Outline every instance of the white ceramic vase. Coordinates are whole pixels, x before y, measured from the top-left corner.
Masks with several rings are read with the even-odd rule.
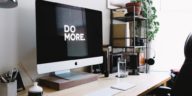
[[[29,88],[28,92],[28,96],[43,96],[43,88],[37,85],[39,84],[36,82],[34,82],[34,85],[30,88]]]

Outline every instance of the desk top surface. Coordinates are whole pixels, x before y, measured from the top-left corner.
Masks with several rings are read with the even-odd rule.
[[[151,72],[149,73],[142,73],[139,75],[129,75],[128,77],[124,78],[119,78],[115,77],[115,74],[110,74],[110,76],[106,78],[101,76],[97,81],[95,81],[81,85],[67,89],[62,90],[58,91],[52,90],[53,89],[44,88],[44,96],[85,96],[85,95],[95,91],[102,88],[109,87],[119,82],[126,82],[131,83],[136,85],[136,86],[125,91],[121,91],[121,92],[115,95],[116,96],[141,96],[156,88],[170,79],[170,75],[169,72]],[[17,96],[27,96],[26,93],[25,94],[19,95]]]

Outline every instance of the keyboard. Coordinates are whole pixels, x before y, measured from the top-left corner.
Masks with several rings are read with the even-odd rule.
[[[89,94],[88,94],[84,96],[112,96],[119,93],[121,90],[118,90],[108,87],[104,88],[103,88]]]
[[[111,86],[112,89],[116,89],[120,90],[125,91],[131,88],[136,86],[136,85],[131,83],[125,82],[121,82],[117,83]]]
[[[112,85],[109,87],[103,88],[89,94],[85,95],[86,96],[112,96],[117,94],[122,91],[125,91],[136,86],[136,85],[131,83],[125,82],[118,82],[120,83],[115,83],[117,84]]]

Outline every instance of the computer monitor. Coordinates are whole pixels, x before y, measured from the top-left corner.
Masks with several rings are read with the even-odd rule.
[[[73,6],[68,5],[59,3],[55,3],[47,1],[40,0],[36,0],[36,30],[37,64],[37,70],[38,74],[48,73],[53,72],[61,71],[63,70],[76,68],[103,63],[102,48],[102,12],[100,11],[84,8]]]

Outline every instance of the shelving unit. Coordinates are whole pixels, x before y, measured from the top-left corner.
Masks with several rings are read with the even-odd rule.
[[[128,17],[115,17],[112,19],[117,20],[124,22],[134,21],[135,18],[135,21],[144,20],[148,19],[147,18],[140,16],[128,16],[130,17],[126,16]]]
[[[139,52],[136,51],[143,49],[142,50],[146,51],[144,52],[145,54],[145,58],[147,58],[147,53],[146,55],[147,51],[147,24],[145,28],[146,28],[144,34],[143,32],[144,36],[142,38],[140,35],[140,37],[136,37],[136,26],[136,22],[140,21],[144,21],[147,22],[147,18],[144,17],[140,15],[140,16],[135,15],[135,14],[127,16],[118,17],[114,17],[113,14],[117,9],[111,9],[111,13],[110,22],[111,20],[110,29],[110,44],[112,48],[112,50],[111,54],[115,54],[117,53],[113,51],[118,48],[118,49],[122,49],[122,51],[118,53],[124,53],[129,55],[130,54],[135,54],[139,55]],[[133,22],[132,23],[132,30],[126,29],[130,31],[128,34],[129,34],[129,37],[123,36],[125,37],[117,37],[113,36],[114,32],[113,27],[114,27],[114,23],[115,21],[119,21],[126,24],[127,23]],[[120,40],[121,40],[125,42],[126,42],[126,40],[128,41],[129,45],[122,46],[122,45],[120,46],[116,44],[114,44],[115,39],[120,41],[118,42],[122,42]],[[137,44],[136,42],[136,38],[138,39],[139,38],[139,40],[143,41],[143,44]],[[130,75],[136,75],[140,72],[134,72]],[[133,69],[134,71],[138,71],[139,69],[137,68]],[[117,8],[120,9],[127,9],[125,8]],[[134,8],[133,8],[134,10],[136,9]],[[139,66],[140,65],[136,66],[139,67]],[[131,34],[133,35],[130,35]]]

